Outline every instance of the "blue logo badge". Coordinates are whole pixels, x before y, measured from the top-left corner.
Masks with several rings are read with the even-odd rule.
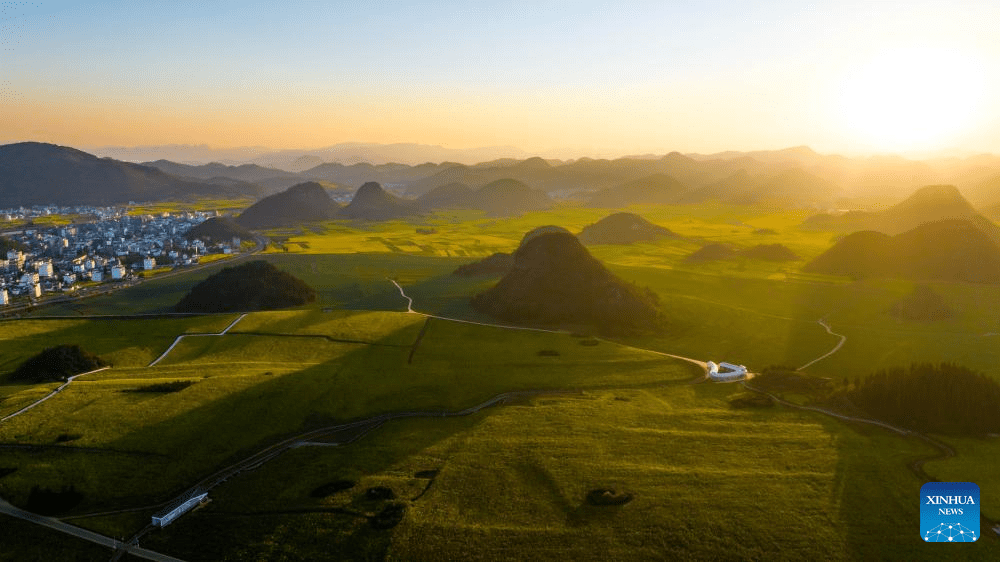
[[[922,540],[926,542],[976,542],[980,536],[980,490],[977,484],[966,482],[928,482],[921,487],[920,531]]]

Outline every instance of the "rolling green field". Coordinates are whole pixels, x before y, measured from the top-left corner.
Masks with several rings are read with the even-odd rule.
[[[639,207],[631,210],[684,236],[657,243],[589,247],[615,274],[657,293],[665,325],[658,332],[601,341],[579,334],[510,330],[406,314],[406,301],[389,279],[400,282],[417,311],[473,321],[492,321],[469,308],[469,298],[496,283],[496,277],[460,278],[450,274],[456,267],[497,251],[513,251],[526,231],[551,223],[577,231],[610,213],[606,210],[565,207],[503,220],[460,211],[374,225],[340,221],[269,233],[281,241],[260,256],[316,287],[317,301],[299,309],[249,313],[221,336],[238,314],[105,320],[91,314],[167,313],[193,285],[227,264],[145,282],[112,294],[36,310],[34,318],[0,322],[0,418],[49,394],[58,384],[19,385],[4,374],[44,348],[63,343],[78,344],[112,363],[111,369],[80,378],[50,400],[0,425],[0,497],[24,506],[33,487],[75,486],[83,500],[64,514],[74,523],[109,535],[131,536],[161,504],[209,474],[294,434],[387,413],[460,411],[506,391],[549,390],[569,393],[526,398],[465,417],[426,417],[391,421],[351,445],[294,448],[212,490],[211,503],[164,530],[144,537],[142,545],[189,559],[317,559],[335,554],[351,559],[718,559],[899,559],[928,559],[937,553],[918,540],[919,481],[906,465],[936,453],[922,441],[789,408],[734,409],[728,400],[743,390],[735,385],[693,384],[701,369],[649,351],[744,364],[756,372],[770,365],[802,366],[832,350],[839,340],[816,321],[823,319],[847,340],[837,352],[805,369],[805,373],[838,381],[917,361],[953,361],[999,378],[1000,287],[952,283],[931,283],[957,313],[950,319],[925,323],[896,320],[888,308],[913,289],[912,281],[858,280],[801,273],[802,265],[829,247],[837,233],[799,229],[808,212],[709,204],[681,207]],[[936,478],[980,483],[984,514],[1000,519],[997,439],[936,437],[957,449],[957,457],[927,462],[924,470]],[[802,259],[778,263],[744,259],[692,265],[683,258],[708,242],[785,244]],[[625,506],[594,506],[585,501],[590,489],[611,487],[634,495]],[[392,503],[405,511],[398,527],[376,530],[368,520]],[[11,534],[0,534],[0,560],[17,559],[31,550]],[[996,560],[999,542],[989,535],[961,555]],[[312,498],[313,490],[341,478],[356,482],[352,489]],[[174,392],[143,392],[146,386],[179,381],[191,384]],[[397,500],[367,499],[365,489],[389,486]],[[186,335],[155,367],[147,367],[182,335]]]
[[[206,551],[223,560],[258,554],[308,559],[330,553],[351,558],[514,560],[703,559],[797,559],[934,559],[916,533],[918,482],[905,468],[906,461],[929,452],[920,442],[894,438],[882,432],[859,431],[818,416],[790,411],[732,410],[726,396],[736,391],[727,385],[691,385],[681,382],[648,388],[587,392],[577,397],[543,397],[462,419],[396,421],[349,448],[299,448],[220,490],[211,505],[146,541],[165,550],[176,544],[186,545],[174,553],[182,557]],[[389,486],[406,510],[403,522],[391,532],[372,530],[364,519],[347,513],[376,513],[387,503],[367,500],[364,491],[373,486]],[[610,487],[632,494],[634,500],[622,506],[593,506],[584,501],[589,490]],[[357,482],[353,488],[321,498],[311,497],[312,490],[339,478]],[[205,533],[206,529],[232,532],[233,551]],[[986,542],[964,551],[972,559],[989,559]]]

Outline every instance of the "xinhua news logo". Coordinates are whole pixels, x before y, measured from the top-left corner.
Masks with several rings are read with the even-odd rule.
[[[928,482],[921,487],[920,531],[922,540],[926,542],[976,542],[980,536],[980,490],[977,484],[966,482]]]

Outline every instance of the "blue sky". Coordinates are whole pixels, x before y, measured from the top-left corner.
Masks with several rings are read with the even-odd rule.
[[[627,151],[752,149],[804,144],[841,151],[893,149],[842,129],[837,96],[851,72],[884,49],[927,45],[976,60],[970,71],[991,75],[976,85],[987,100],[1000,54],[991,26],[1000,9],[986,2],[965,2],[959,9],[942,2],[641,2],[614,4],[607,2],[150,2],[42,2],[2,2],[3,90],[12,101],[13,118],[0,126],[0,141],[34,139],[71,144],[208,143],[216,145],[321,146],[343,141],[410,142],[464,146],[512,144],[535,150],[564,147]],[[1000,150],[1000,142],[982,127],[909,148]],[[977,120],[996,124],[1000,110],[987,103]]]

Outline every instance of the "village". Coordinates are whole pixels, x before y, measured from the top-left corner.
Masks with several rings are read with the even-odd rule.
[[[3,233],[5,252],[0,255],[0,306],[33,302],[48,293],[68,293],[109,282],[125,282],[138,277],[196,264],[204,255],[239,253],[242,242],[239,238],[217,243],[189,239],[185,236],[192,227],[211,217],[218,215],[217,211],[164,212],[158,215],[128,215],[128,207],[34,207],[0,210],[0,216],[10,220],[31,220],[38,217],[56,215],[80,215],[92,217],[91,221],[68,225],[41,227],[29,223],[21,229]]]

